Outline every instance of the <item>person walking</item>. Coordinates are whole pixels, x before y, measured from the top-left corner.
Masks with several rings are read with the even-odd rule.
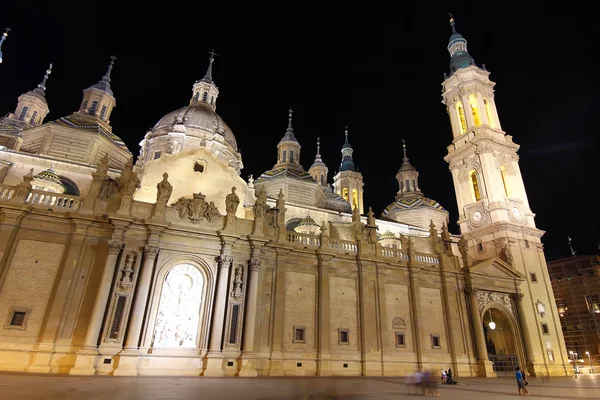
[[[446,371],[442,369],[441,372],[441,382],[442,384],[446,384],[447,379],[447,375]]]
[[[528,395],[529,393],[527,389],[525,388],[526,384],[523,373],[520,371],[520,367],[516,367],[516,370],[515,375],[518,387],[518,390],[519,396],[524,395]]]

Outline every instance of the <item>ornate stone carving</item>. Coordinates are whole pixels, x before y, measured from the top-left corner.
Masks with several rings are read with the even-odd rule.
[[[500,258],[508,264],[512,266],[514,265],[514,259],[511,251],[509,245],[505,243],[502,249],[499,254]]]
[[[146,245],[148,246],[144,246],[144,257],[146,258],[150,258],[155,259],[157,256],[159,252],[159,248],[154,246],[150,246]]]
[[[228,268],[233,262],[233,257],[224,255],[222,255],[215,258],[220,268]]]
[[[205,195],[200,192],[193,194],[193,199],[182,197],[175,203],[171,204],[173,206],[179,211],[179,217],[183,219],[187,218],[193,223],[198,223],[204,219],[211,222],[221,215],[212,201],[210,203],[205,201]]]
[[[478,306],[480,312],[486,307],[488,303],[496,303],[502,305],[514,314],[512,303],[510,295],[502,293],[483,291],[477,291],[476,295]]]
[[[235,298],[241,298],[243,294],[242,288],[242,284],[243,266],[241,265],[237,265],[239,266],[235,268],[234,275],[233,290],[232,288],[231,296]]]
[[[171,195],[173,189],[172,185],[168,182],[168,175],[165,171],[165,173],[163,173],[163,180],[157,184],[157,202],[167,203]]]
[[[140,188],[141,184],[141,183],[137,175],[138,174],[132,173],[128,180],[124,183],[123,190],[123,194],[129,196],[133,196],[133,195],[138,188]]]
[[[237,210],[240,200],[236,193],[235,194],[236,188],[232,186],[232,192],[226,196],[225,202],[226,204],[226,214],[228,215],[235,214]]]
[[[542,318],[544,318],[546,312],[545,309],[545,304],[543,303],[538,299],[536,303],[536,309]]]
[[[248,261],[249,267],[251,271],[259,271],[260,267],[260,260],[256,259],[252,259]]]
[[[101,187],[97,197],[101,200],[108,200],[118,192],[119,186],[117,182],[113,179],[109,177],[105,177],[102,181]]]
[[[463,261],[464,267],[469,267],[471,264],[471,260],[470,256],[468,252],[468,241],[463,235],[459,241],[458,243],[459,251],[462,257]]]
[[[256,201],[253,207],[254,215],[255,219],[263,219],[266,213],[269,209],[269,206],[267,204],[267,194],[265,189],[261,186],[258,191]]]
[[[451,246],[452,244],[452,240],[446,224],[445,222],[442,226],[442,230],[441,237],[444,247],[445,253],[446,255],[451,256],[452,254],[452,250]]]
[[[203,279],[198,269],[191,265],[183,264],[174,267],[168,272],[163,283],[152,343],[152,347],[182,347],[195,348],[197,340],[200,310],[203,286]]]
[[[132,252],[127,255],[124,268],[123,267],[121,280],[119,284],[122,288],[130,288],[133,284],[133,271],[134,273],[133,265],[136,257],[135,253]]]
[[[110,241],[109,244],[109,254],[114,255],[118,255],[121,251],[123,247],[123,243],[122,242],[114,241]]]

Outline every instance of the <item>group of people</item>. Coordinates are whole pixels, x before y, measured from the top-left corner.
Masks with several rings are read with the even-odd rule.
[[[417,371],[407,376],[406,385],[407,383],[408,394],[415,394],[420,395],[437,397],[439,396],[438,387],[438,379],[435,375],[434,371],[430,370],[426,370],[422,372]]]
[[[455,384],[458,382],[454,381],[453,376],[452,370],[450,367],[447,371],[443,370],[441,370],[441,383],[444,384]]]

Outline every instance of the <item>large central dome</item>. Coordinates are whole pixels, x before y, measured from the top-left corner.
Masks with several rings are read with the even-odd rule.
[[[230,145],[237,151],[237,143],[234,135],[232,131],[219,115],[211,108],[201,103],[196,103],[195,105],[187,106],[171,112],[160,119],[153,129],[155,131],[165,128],[170,129],[177,125],[181,124],[188,128],[192,128],[199,129],[210,134],[217,134],[223,136],[226,142]]]

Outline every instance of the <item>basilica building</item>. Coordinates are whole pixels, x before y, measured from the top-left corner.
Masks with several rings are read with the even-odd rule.
[[[409,162],[410,142],[399,148],[398,193],[389,193],[390,204],[378,218],[363,200],[363,177],[353,160],[352,131],[339,132],[342,159],[333,178],[316,142],[316,156],[309,169],[294,129],[291,109],[279,143],[271,143],[273,168],[247,181],[239,176],[244,166],[234,133],[217,113],[219,90],[213,78],[213,52],[205,76],[193,83],[188,104],[167,113],[142,138],[136,159],[110,125],[117,94],[111,88],[112,59],[100,81],[85,89],[77,112],[48,122],[47,90],[51,90],[51,65],[38,85],[18,98],[16,108],[0,120],[0,370],[81,375],[300,376],[402,376],[414,370],[452,368],[456,377],[501,375],[521,365],[533,376],[571,374],[540,238],[519,169],[517,145],[501,126],[488,71],[476,65],[451,19],[450,72],[442,84],[442,98],[451,122],[447,160],[455,186],[461,236],[448,232],[448,211],[420,190],[418,169]]]

